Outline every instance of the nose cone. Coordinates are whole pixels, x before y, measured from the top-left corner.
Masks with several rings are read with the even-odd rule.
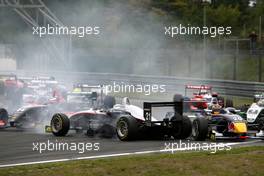
[[[247,131],[247,127],[245,123],[239,122],[241,123],[233,123],[234,125],[234,133],[246,133]]]

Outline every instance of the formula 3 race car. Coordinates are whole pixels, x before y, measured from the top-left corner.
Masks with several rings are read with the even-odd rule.
[[[8,108],[9,111],[13,111],[19,107],[21,103],[22,99],[23,89],[24,91],[25,84],[23,81],[23,80],[18,79],[16,75],[12,74],[9,74],[5,75],[0,75],[0,96],[4,97],[5,101],[5,108]]]
[[[50,113],[52,113],[47,105],[32,105],[30,106],[25,106],[18,109],[14,114],[10,115],[8,113],[6,109],[0,109],[0,128],[8,128],[13,127],[21,129],[32,129],[36,128],[41,125],[50,120],[49,117],[51,117]]]
[[[233,100],[229,98],[226,98],[226,99],[223,97],[218,95],[218,93],[212,91],[212,86],[206,85],[186,85],[185,88],[185,100],[197,101],[198,102],[204,101],[206,102],[204,106],[203,104],[204,108],[206,104],[206,106],[211,106],[215,100],[216,98],[218,102],[222,107],[233,107]],[[191,96],[190,94],[190,90],[193,94]],[[189,94],[189,98],[188,96]]]
[[[259,132],[263,132],[264,130],[264,98],[262,98],[257,101],[257,102],[252,104],[249,108],[246,113],[246,119],[248,123],[248,126],[250,130],[257,130]]]
[[[250,135],[247,126],[247,122],[239,115],[235,113],[234,112],[234,108],[223,108],[219,105],[217,104],[211,109],[213,110],[206,110],[196,117],[193,121],[192,136],[195,140],[202,141],[207,140],[205,139],[209,138],[213,140],[218,139],[234,139],[243,140],[249,138],[251,138],[251,133]]]
[[[60,104],[38,105],[31,105],[23,106],[18,109],[14,113],[8,114],[7,110],[3,108],[1,109],[0,110],[0,128],[8,128],[13,127],[21,129],[34,129],[39,127],[43,129],[44,125],[49,123],[53,114],[58,111],[73,112],[81,110],[83,108],[82,105],[74,103],[62,103]]]
[[[115,98],[111,96],[102,96],[94,92],[84,92],[79,93],[67,94],[67,102],[61,101],[63,102],[57,101],[51,101],[49,96],[49,101],[45,101],[45,103],[30,103],[17,109],[14,113],[12,111],[9,115],[6,109],[0,109],[0,128],[6,128],[13,127],[23,129],[32,129],[40,127],[43,129],[42,125],[43,126],[49,124],[50,121],[53,114],[57,112],[64,112],[68,114],[73,114],[80,111],[85,110],[92,108],[109,107],[111,108],[115,102]],[[53,82],[49,82],[45,81],[41,81],[41,83],[50,84],[54,84]],[[92,88],[98,90],[100,87],[93,86],[93,87],[89,86],[88,89]],[[97,97],[103,97],[104,99],[99,101]],[[54,99],[56,99],[59,97],[55,94]],[[99,102],[94,104],[94,101]],[[39,81],[41,80],[36,80]]]
[[[44,104],[50,104],[61,103],[65,102],[67,92],[65,86],[61,84],[54,80],[56,78],[50,77],[52,78],[48,77],[47,78],[43,77],[33,77],[25,78],[26,77],[22,78],[26,81],[26,85],[23,92],[22,103],[23,106],[27,105]]]
[[[165,137],[173,137],[176,139],[185,139],[190,136],[192,129],[191,120],[187,117],[182,115],[183,106],[182,102],[144,102],[143,109],[137,106],[131,105],[128,98],[124,98],[122,104],[116,104],[113,108],[102,110],[91,109],[86,111],[81,111],[68,116],[67,114],[58,113],[53,116],[50,125],[46,127],[46,132],[52,132],[56,136],[65,136],[69,130],[74,130],[77,132],[85,130],[90,137],[97,133],[101,133],[103,135],[108,135],[108,137],[112,137],[116,134],[121,141],[125,141],[150,138],[153,139],[161,139]],[[152,107],[174,107],[174,112],[169,112],[160,120],[152,116]]]

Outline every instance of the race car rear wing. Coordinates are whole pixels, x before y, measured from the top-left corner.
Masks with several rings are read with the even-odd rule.
[[[102,94],[107,95],[109,91],[108,88],[108,86],[100,85],[91,85],[84,83],[76,83],[78,84],[74,84],[73,87],[73,91],[77,91],[76,90],[79,92],[89,92],[87,93],[97,92],[99,94],[104,95]]]
[[[14,74],[0,74],[0,80],[17,80],[17,76]]]
[[[207,90],[211,92],[212,90],[212,86],[204,85],[185,85],[185,97],[187,94],[187,90],[190,90],[188,89],[193,90],[199,90],[199,91],[203,90]]]
[[[181,115],[183,114],[183,101],[179,102],[145,102],[143,103],[143,107],[144,115],[143,113],[145,120],[145,124],[148,126],[152,126],[152,123],[161,123],[164,121],[157,121],[153,122],[152,119],[152,108],[155,107],[174,107],[175,112],[176,112]]]
[[[202,100],[200,101],[194,101],[190,100],[192,101],[187,101],[169,102],[144,102],[143,105],[143,110],[145,122],[147,126],[151,126],[154,123],[161,123],[164,121],[152,121],[152,108],[155,107],[174,107],[174,112],[182,116],[183,116],[183,113],[190,112],[197,112],[202,113],[200,112],[205,112],[203,108],[196,107],[198,108],[196,109],[191,109],[190,105],[191,106],[192,104],[192,106],[198,103],[207,103],[207,102]]]
[[[54,81],[55,79],[55,77],[51,76],[19,76],[18,79],[28,81],[34,80],[49,81]]]
[[[79,88],[96,88],[101,89],[104,87],[101,85],[91,85],[84,83],[78,83],[74,85],[74,87]]]
[[[185,88],[188,89],[201,89],[206,90],[210,90],[213,88],[211,86],[201,85],[186,85]]]
[[[98,95],[97,94],[96,92],[90,92],[92,93],[84,92],[68,92],[67,95],[67,102],[81,102],[79,103],[83,102],[84,103],[88,101],[89,100],[94,100],[94,101],[96,100]]]

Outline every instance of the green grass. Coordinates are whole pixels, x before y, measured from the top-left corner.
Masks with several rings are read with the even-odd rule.
[[[127,156],[102,159],[88,160],[74,161],[55,163],[42,164],[4,168],[0,169],[0,175],[5,176],[9,175],[28,176],[38,175],[39,176],[58,176],[56,175],[70,176],[74,175],[91,176],[95,175],[98,176],[108,175],[123,176],[134,175],[138,176],[145,175],[147,176],[152,175],[163,175],[167,176],[172,175],[178,176],[189,175],[193,175],[197,176],[202,175],[208,176],[215,175],[225,176],[244,175],[249,175],[260,176],[264,175],[264,169],[263,165],[264,157],[264,146],[252,147],[235,148],[229,151],[220,151],[214,154],[211,154],[207,152],[196,152],[169,154],[157,154],[149,155]]]

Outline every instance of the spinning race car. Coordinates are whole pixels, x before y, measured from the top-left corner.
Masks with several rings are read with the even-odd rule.
[[[61,96],[61,92],[57,93],[53,91],[53,96],[45,94],[48,100],[41,103],[34,100],[34,102],[29,103],[21,107],[13,113],[9,115],[6,109],[1,109],[0,114],[0,128],[5,128],[14,127],[22,129],[30,129],[40,127],[49,123],[46,122],[50,122],[52,115],[58,112],[64,112],[67,114],[73,114],[76,112],[86,110],[92,108],[98,108],[102,106],[106,107],[110,107],[114,105],[115,101],[114,97],[97,94],[97,92],[75,92],[74,94],[70,93],[66,95],[67,102],[63,101],[59,101]],[[44,80],[46,81],[37,82],[37,84],[41,83],[42,84],[44,83],[49,85],[52,84],[53,86],[53,82],[48,81]],[[98,86],[89,86],[94,89],[98,90]],[[45,90],[48,89],[45,85]],[[100,98],[103,97],[103,100]],[[36,83],[35,81],[32,83]],[[51,92],[48,93],[51,94]]]

